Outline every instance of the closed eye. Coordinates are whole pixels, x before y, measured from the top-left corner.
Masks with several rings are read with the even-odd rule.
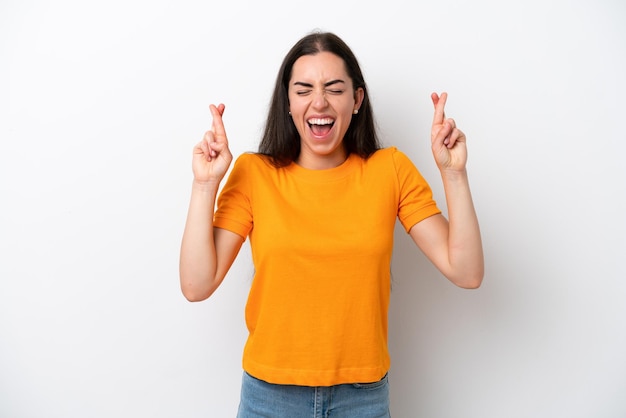
[[[338,79],[336,80],[332,80],[324,84],[324,91],[329,94],[336,95],[340,95],[344,93],[346,89],[331,88],[333,87],[344,86],[345,82],[342,80]],[[313,86],[312,84],[300,81],[294,82],[294,86],[298,86],[303,88],[295,91],[298,96],[305,96],[309,94],[313,91]]]

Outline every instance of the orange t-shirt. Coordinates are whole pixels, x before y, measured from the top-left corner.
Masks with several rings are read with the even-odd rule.
[[[249,334],[243,357],[243,367],[249,374],[270,383],[318,386],[377,381],[388,371],[390,364],[387,342],[390,271],[395,221],[397,217],[406,230],[427,217],[440,213],[427,183],[409,159],[394,147],[378,150],[368,160],[352,154],[340,167],[324,170],[308,170],[293,163],[285,168],[274,168],[266,157],[258,154],[243,154],[238,158],[220,195],[214,219],[214,226],[232,231],[246,238],[249,234],[255,273],[247,302],[245,316]]]

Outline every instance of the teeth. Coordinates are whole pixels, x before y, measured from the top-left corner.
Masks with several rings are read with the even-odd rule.
[[[309,119],[308,122],[309,124],[316,125],[328,125],[333,123],[334,121],[333,119],[327,118],[316,118],[312,119]]]

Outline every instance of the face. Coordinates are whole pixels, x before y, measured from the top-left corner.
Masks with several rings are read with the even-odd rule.
[[[364,93],[361,88],[354,90],[353,83],[346,71],[344,61],[336,55],[328,52],[321,52],[315,55],[306,55],[299,58],[294,64],[288,90],[291,116],[300,136],[301,152],[296,162],[305,168],[320,169],[336,167],[345,161],[346,155],[343,145],[343,138],[348,128],[354,113],[361,105]]]

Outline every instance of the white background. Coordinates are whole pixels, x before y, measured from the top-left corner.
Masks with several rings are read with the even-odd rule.
[[[178,287],[178,252],[190,193],[192,148],[210,125],[209,103],[226,102],[225,121],[234,155],[256,149],[278,67],[286,51],[302,36],[316,28],[336,32],[353,48],[363,66],[384,144],[399,146],[421,170],[444,208],[442,186],[429,150],[430,92],[449,91],[447,112],[468,135],[470,179],[484,237],[486,275],[482,288],[471,292],[453,287],[433,268],[397,227],[390,329],[392,412],[393,417],[466,418],[566,417],[621,418],[626,416],[626,249],[625,194],[626,3],[619,0],[419,1],[268,1],[86,1],[1,0],[0,17],[0,416],[8,418],[107,417],[233,417],[238,405],[242,349],[246,335],[242,314],[253,270],[247,243],[221,288],[207,301],[193,304],[185,301]]]

